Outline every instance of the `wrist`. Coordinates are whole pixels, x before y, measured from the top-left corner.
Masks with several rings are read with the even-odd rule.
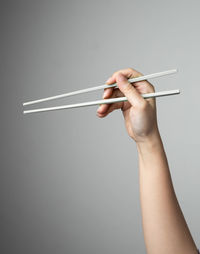
[[[164,165],[167,165],[167,160],[162,140],[159,133],[153,135],[147,139],[145,140],[147,141],[137,143],[137,148],[139,161],[140,165],[144,165],[139,167],[141,169],[152,167],[149,165],[154,165],[154,167],[158,167],[161,168],[165,167]]]
[[[142,141],[136,142],[137,149],[140,153],[144,151],[150,152],[156,149],[161,147],[162,146],[162,142],[160,134],[158,130],[157,131],[153,133],[147,137],[145,137]]]

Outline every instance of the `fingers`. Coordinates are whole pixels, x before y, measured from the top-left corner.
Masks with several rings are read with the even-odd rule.
[[[155,92],[155,89],[153,85],[147,81],[139,81],[141,82],[136,82],[132,83],[139,93],[151,93]]]
[[[98,116],[99,114],[103,114],[109,109],[110,105],[111,104],[104,104],[100,105],[97,111]]]
[[[100,113],[97,115],[101,118],[105,117],[110,113],[115,110],[119,109],[123,107],[123,102],[120,102],[116,103],[110,104],[106,112],[102,113]]]
[[[121,73],[125,76],[126,76],[127,79],[134,78],[141,76],[142,76],[142,73],[139,72],[131,68],[126,68],[128,69],[122,69],[113,73],[113,75],[106,81],[110,83],[108,84],[112,84],[116,82],[116,76],[120,73]]]
[[[113,93],[113,89],[115,88],[106,88],[105,90],[104,88],[104,93],[102,98],[105,99],[107,99],[111,97]],[[97,111],[97,115],[99,112],[100,114],[106,112],[110,105],[108,104],[103,104],[101,105],[100,105]],[[109,81],[109,78],[106,82],[106,84],[111,85],[109,84],[113,84]]]
[[[126,68],[128,69],[122,69],[113,73],[113,75],[106,81],[110,83],[107,84],[111,84],[116,83],[116,78],[119,73],[123,74],[127,79],[134,78],[138,77],[143,75],[143,74],[134,69],[130,68]],[[134,86],[139,92],[140,93],[146,93],[155,92],[155,90],[152,84],[151,84],[147,81],[139,81],[141,82],[137,82],[131,83],[135,85]]]
[[[138,77],[142,75],[143,74],[131,68],[126,68],[128,69],[122,69],[113,73],[113,75],[105,82],[109,85],[110,84],[117,83],[117,85],[119,89],[109,88],[108,88],[104,90],[103,99],[125,96],[127,97],[129,102],[133,106],[144,106],[146,103],[147,100],[152,106],[155,106],[155,100],[154,98],[146,99],[146,102],[145,100],[140,94],[144,93],[148,93],[155,92],[154,86],[147,81],[143,81],[131,83],[129,83],[127,79]],[[100,117],[104,117],[105,116],[114,110],[124,106],[123,105],[119,103],[116,103],[112,104],[101,104],[97,111],[97,115]],[[117,96],[117,94],[121,93],[121,94]]]
[[[112,97],[113,88],[108,88],[104,89],[103,99],[106,99],[110,97],[111,95]]]
[[[109,89],[105,89],[103,96],[103,99],[107,99],[111,97],[113,93],[113,88],[107,88]],[[108,104],[104,104],[100,105],[97,111],[97,113],[101,113],[99,114],[106,112],[108,109],[110,105]]]
[[[110,112],[111,107],[113,112],[114,109],[118,109],[122,107],[123,106],[123,102],[118,102],[120,103],[106,104],[102,104],[97,111],[97,115],[100,117],[103,117],[107,115],[109,111],[110,113],[111,111]],[[114,89],[112,94],[113,95],[108,98],[115,98],[123,96],[123,95],[119,89]]]
[[[119,74],[117,73],[122,73],[124,75],[129,79],[130,78],[138,77],[142,75],[141,73],[131,68],[126,68],[128,69],[122,69],[113,73],[113,74],[106,82],[106,84],[110,85],[116,83],[116,76]],[[107,99],[112,97],[111,96],[113,95],[113,89],[115,88],[106,88],[108,89],[104,89],[103,99]],[[97,111],[97,114],[103,114],[107,111],[110,106],[109,104],[101,104]]]
[[[142,105],[146,103],[145,100],[140,94],[137,90],[132,84],[128,82],[127,78],[121,73],[118,73],[116,77],[117,85],[121,92],[125,95],[132,106],[138,106]]]

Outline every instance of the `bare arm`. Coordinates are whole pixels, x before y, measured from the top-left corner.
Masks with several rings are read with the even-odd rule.
[[[144,93],[155,92],[154,88],[150,83],[146,81],[138,83],[134,83],[134,86],[128,83],[127,79],[141,75],[142,74],[130,68],[115,72],[107,82],[109,84],[117,82],[119,89],[107,89],[104,93],[104,98],[116,97],[124,95],[128,98],[128,102],[117,103],[110,105],[101,105],[98,111],[98,117],[104,117],[114,110],[121,108],[124,116],[127,131],[130,137],[135,140],[137,146],[139,161],[140,189],[140,195],[144,236],[147,252],[149,254],[196,254],[197,250],[179,205],[175,194],[166,156],[161,138],[159,132],[157,124],[156,107],[156,103],[155,99],[150,99],[146,100],[141,97],[139,93]]]
[[[192,253],[196,254],[197,250],[177,200],[173,187],[168,165],[162,142],[159,135],[156,136],[144,144],[137,144],[139,159],[140,189],[140,196],[142,212],[142,216],[144,235],[147,251],[150,254],[158,253],[163,254],[187,254]]]

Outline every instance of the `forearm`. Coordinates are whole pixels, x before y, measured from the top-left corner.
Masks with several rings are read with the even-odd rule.
[[[196,254],[197,250],[186,223],[180,208],[174,191],[166,156],[164,150],[157,126],[156,107],[156,103],[155,99],[144,99],[140,94],[156,92],[153,85],[146,81],[136,83],[132,84],[128,82],[128,79],[143,75],[131,68],[128,68],[114,73],[111,78],[110,77],[106,84],[112,84],[116,82],[118,89],[110,89],[104,94],[104,98],[127,96],[128,102],[114,103],[111,105],[101,105],[98,111],[99,117],[104,117],[116,109],[121,108],[124,116],[127,131],[130,137],[134,139],[137,144],[139,159],[140,187],[140,191],[142,215],[144,234],[148,254]]]
[[[152,137],[146,142],[138,144],[137,145],[139,160],[140,190],[140,194],[143,226],[145,242],[148,254],[180,254],[196,254],[197,250],[180,208],[174,191],[169,169],[167,160],[162,142],[158,132],[154,137]]]

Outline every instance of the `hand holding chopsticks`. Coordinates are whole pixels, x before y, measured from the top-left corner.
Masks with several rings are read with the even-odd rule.
[[[25,109],[24,114],[40,112],[51,111],[55,110],[66,109],[96,105],[103,104],[109,104],[122,101],[127,101],[127,97],[119,97],[121,98],[116,98],[86,102],[68,105],[59,106],[55,107],[42,108],[38,109],[26,110]],[[31,101],[23,103],[23,106],[25,106],[38,103],[57,99],[75,95],[89,92],[101,89],[111,88],[112,87],[116,87],[117,85],[118,84],[105,85],[107,84],[103,85],[80,90],[68,93],[58,95],[45,98]],[[129,82],[134,83],[132,82],[136,82],[143,81],[149,79],[163,76],[176,73],[178,71],[174,69],[175,70],[172,70],[156,73],[138,77],[136,78],[129,79]],[[146,99],[146,98],[150,98],[163,96],[179,94],[181,92],[178,90],[172,90],[170,91],[164,91],[152,93],[145,94],[141,94],[142,97]]]
[[[97,116],[102,118],[106,116],[115,110],[121,109],[124,117],[125,126],[130,137],[135,140],[137,144],[147,144],[151,145],[156,143],[159,139],[159,132],[157,120],[156,103],[156,99],[145,99],[144,94],[150,95],[151,94],[155,94],[155,90],[154,86],[150,83],[146,81],[132,84],[127,80],[127,78],[140,75],[136,70],[129,68],[115,72],[112,76],[107,82],[108,84],[117,83],[118,89],[110,89],[105,91],[103,98],[114,98],[124,96],[129,101],[114,103],[109,105],[105,104],[100,106],[97,111]]]

